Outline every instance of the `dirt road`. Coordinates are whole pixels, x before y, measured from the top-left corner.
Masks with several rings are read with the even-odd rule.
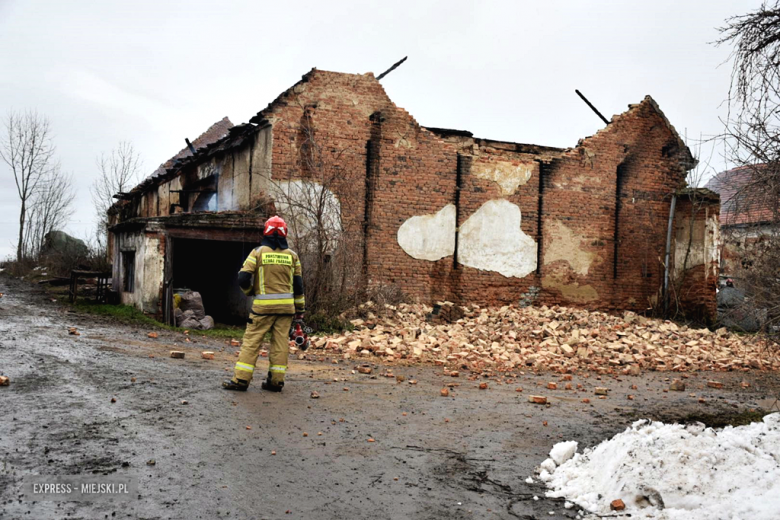
[[[690,375],[686,392],[662,392],[669,384],[665,372],[600,381],[575,374],[572,384],[582,383],[583,392],[542,389],[548,381],[559,381],[559,374],[524,374],[511,386],[488,380],[489,390],[480,390],[475,382],[443,376],[437,366],[393,367],[407,381],[378,376],[385,369],[377,365],[372,375],[353,374],[351,362],[293,361],[283,394],[263,393],[256,384],[246,394],[221,391],[219,382],[229,375],[237,349],[215,340],[192,339],[198,343],[184,343],[184,334],[161,331],[158,339],[146,338],[147,330],[71,312],[66,305],[52,302],[37,288],[0,276],[0,374],[11,377],[10,387],[0,387],[0,518],[174,518],[305,519],[402,518],[575,518],[577,508],[565,509],[563,500],[545,498],[543,485],[525,483],[556,441],[577,440],[582,448],[596,444],[643,416],[670,420],[700,413],[729,414],[755,407],[780,387],[774,375],[755,373]],[[105,475],[133,476],[138,481],[138,494],[119,502],[57,502],[36,500],[24,492],[23,480],[31,475]],[[528,394],[546,395],[551,403],[546,407],[528,403]],[[705,387],[707,379],[715,377],[726,384],[722,391]],[[596,386],[610,387],[610,395],[601,401],[593,394]],[[168,358],[168,351],[175,348],[188,352],[184,360]],[[200,360],[201,350],[218,350],[214,361]],[[447,398],[439,396],[446,383],[458,383]],[[81,335],[68,335],[68,327],[77,327]],[[743,379],[752,385],[746,390],[739,386]],[[261,358],[260,375],[267,369]]]

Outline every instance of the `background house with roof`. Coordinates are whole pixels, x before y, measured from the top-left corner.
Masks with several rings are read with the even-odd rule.
[[[780,198],[768,190],[763,180],[768,166],[764,164],[737,167],[717,174],[706,184],[707,188],[721,195],[720,221],[722,240],[721,269],[721,277],[739,280],[742,276],[742,270],[752,268],[751,248],[771,236],[776,236],[780,231],[777,224],[780,220]]]

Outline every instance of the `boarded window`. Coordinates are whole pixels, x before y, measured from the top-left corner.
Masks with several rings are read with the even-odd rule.
[[[122,257],[123,277],[123,292],[134,292],[135,272],[135,251],[125,251],[121,253]]]

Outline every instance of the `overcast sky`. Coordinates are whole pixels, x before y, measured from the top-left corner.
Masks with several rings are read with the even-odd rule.
[[[480,137],[569,148],[604,125],[573,92],[579,88],[608,119],[651,94],[679,132],[694,140],[718,134],[730,77],[729,49],[711,45],[724,18],[756,9],[760,1],[687,0],[621,1],[402,1],[210,1],[70,1],[0,0],[0,117],[12,110],[34,109],[49,117],[63,170],[74,173],[76,214],[66,231],[83,238],[93,232],[95,218],[88,189],[97,174],[96,157],[115,148],[120,141],[130,141],[141,154],[147,175],[217,120],[227,115],[235,125],[246,121],[313,67],[342,72],[379,74],[405,55],[409,60],[382,81],[393,102],[409,111],[421,125],[469,130]],[[0,162],[0,259],[15,252],[19,205],[11,171]],[[716,150],[713,157],[715,170],[728,167]]]

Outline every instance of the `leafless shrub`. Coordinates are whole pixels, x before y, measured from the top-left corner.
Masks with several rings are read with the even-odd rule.
[[[342,315],[344,319],[352,319],[357,318],[366,319],[370,319],[372,315],[380,317],[387,316],[392,314],[392,309],[400,304],[410,302],[408,296],[395,284],[390,285],[374,286],[368,288],[361,296],[364,301],[357,306],[353,306],[346,310]]]

